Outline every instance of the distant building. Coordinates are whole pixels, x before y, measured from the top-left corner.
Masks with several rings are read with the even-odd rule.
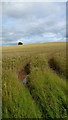
[[[18,42],[18,45],[23,45],[23,43],[22,42]]]

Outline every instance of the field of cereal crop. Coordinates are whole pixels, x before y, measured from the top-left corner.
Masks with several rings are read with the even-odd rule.
[[[54,118],[52,119],[59,118],[67,118],[67,102],[66,97],[67,99],[66,84],[66,77],[68,80],[68,76],[66,64],[66,43],[64,42],[60,43],[47,43],[31,44],[27,45],[11,46],[7,46],[2,48],[2,118],[43,118],[47,119]],[[22,81],[26,78],[27,80],[27,82],[26,83]]]

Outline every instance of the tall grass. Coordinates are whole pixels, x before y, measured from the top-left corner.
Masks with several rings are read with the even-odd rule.
[[[3,102],[3,118],[43,118],[47,119],[54,118],[52,119],[59,118],[67,118],[67,103],[66,96],[67,98],[66,85],[66,74],[67,76],[66,69],[66,47],[65,43],[50,43],[46,44],[40,44],[28,45],[9,47],[3,47],[3,73],[2,78],[3,84],[2,88]],[[24,71],[26,64],[30,63],[30,73],[28,76],[28,83],[25,85],[23,84],[21,80],[18,79],[18,75],[20,70],[22,70]],[[53,69],[49,64],[50,59],[52,59],[55,61],[53,63],[56,68],[57,69]],[[58,69],[59,75],[57,72]],[[60,68],[60,73],[59,71]]]

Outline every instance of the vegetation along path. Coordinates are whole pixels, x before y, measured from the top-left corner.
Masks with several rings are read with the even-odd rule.
[[[19,46],[11,46],[3,47],[3,55],[2,62],[3,60],[2,67],[3,67],[2,72],[3,73],[2,78],[2,100],[3,98],[2,105],[3,109],[2,110],[2,117],[5,118],[43,118],[48,119],[50,120],[51,118],[54,119],[58,118],[61,119],[61,118],[65,119],[68,117],[67,114],[67,109],[68,103],[66,97],[67,99],[67,92],[66,83],[67,85],[66,78],[68,81],[68,69],[66,61],[66,43],[62,42],[64,43],[46,43],[34,44]]]

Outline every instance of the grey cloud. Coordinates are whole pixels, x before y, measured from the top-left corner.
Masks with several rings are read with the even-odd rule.
[[[55,41],[57,37],[57,41],[58,39],[58,37],[63,39],[65,36],[65,28],[66,30],[65,21],[66,23],[65,18],[66,13],[65,15],[66,10],[65,5],[61,3],[4,3],[3,6],[3,19],[7,20],[4,22],[3,23],[3,40],[4,42],[5,40],[6,44],[8,43],[6,41],[10,41],[12,43],[11,41],[15,41],[16,39],[16,41],[21,39],[24,40],[24,43],[28,43],[32,42],[32,37],[42,37],[43,40],[44,34],[46,37],[46,33],[49,33],[56,34],[56,36]],[[38,39],[40,39],[39,42],[41,41],[41,38]],[[39,41],[37,40],[37,38],[35,42]],[[28,40],[25,39],[29,38],[28,39]]]

